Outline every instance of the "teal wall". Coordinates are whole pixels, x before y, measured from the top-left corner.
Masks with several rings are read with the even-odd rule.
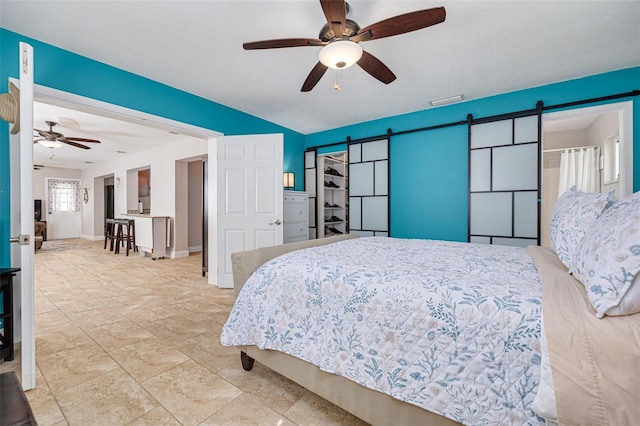
[[[429,238],[462,241],[467,241],[468,144],[466,124],[442,129],[396,136],[390,138],[390,147],[391,235],[396,237]],[[388,128],[396,132],[467,120],[467,113],[479,118],[535,108],[536,102],[540,100],[547,106],[629,92],[640,88],[640,67],[627,69],[461,103],[353,125],[307,135],[306,148],[345,141],[349,137],[356,139],[386,134]],[[634,153],[634,191],[640,190],[640,100],[638,96],[608,102],[633,101]]]
[[[227,135],[273,133],[284,133],[284,170],[296,172],[296,176],[303,176],[303,165],[304,135],[248,114],[104,64],[0,28],[0,93],[7,93],[8,77],[18,78],[19,42],[23,40],[34,47],[35,83],[44,86],[118,105],[197,126],[218,131]],[[10,266],[9,249],[10,211],[9,126],[0,119],[0,266]],[[296,179],[297,190],[303,188],[302,179]]]
[[[305,148],[345,141],[348,136],[355,139],[385,134],[388,128],[395,132],[465,120],[468,113],[478,118],[534,108],[537,101],[552,105],[631,91],[640,88],[640,67],[603,74],[412,113],[348,126],[306,136],[247,114],[150,80],[8,31],[0,28],[0,93],[7,93],[7,77],[17,77],[18,41],[27,41],[35,49],[35,83],[228,134],[283,133],[285,141],[284,170],[296,172],[296,189],[303,189],[303,152]],[[428,238],[467,241],[467,126],[456,126],[447,128],[392,137],[390,146],[391,230],[395,237]],[[9,235],[9,164],[8,125],[0,120],[0,266],[9,266],[9,248],[7,242]],[[634,151],[634,191],[640,190],[640,100],[635,96],[633,121],[635,130]],[[337,150],[334,146],[319,152]]]

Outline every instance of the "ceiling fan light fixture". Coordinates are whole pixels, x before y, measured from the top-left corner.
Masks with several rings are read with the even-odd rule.
[[[322,64],[333,69],[344,69],[356,64],[363,54],[363,48],[357,43],[346,40],[341,40],[330,43],[322,48],[319,54],[319,59]]]
[[[56,140],[41,140],[37,142],[48,148],[53,149],[61,147],[65,144],[64,143]]]

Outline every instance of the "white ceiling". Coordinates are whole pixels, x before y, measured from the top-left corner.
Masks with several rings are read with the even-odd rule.
[[[212,0],[134,1],[23,1],[3,0],[0,4],[0,25],[5,28],[257,116],[305,134],[374,119],[430,108],[430,100],[461,94],[468,100],[640,65],[640,1],[431,1],[351,0],[349,18],[364,26],[402,13],[444,5],[447,12],[446,22],[419,31],[364,43],[363,48],[383,61],[398,77],[389,85],[382,84],[356,66],[340,72],[340,92],[332,89],[336,74],[330,69],[311,93],[300,93],[300,87],[317,60],[318,47],[309,47],[248,51],[242,49],[242,42],[277,38],[306,37],[315,38],[325,21],[319,2],[315,0],[279,1]],[[64,134],[82,136],[73,129],[64,129]],[[112,124],[101,128],[116,129]]]
[[[100,143],[80,143],[92,149],[86,150],[68,145],[52,149],[38,143],[34,144],[34,164],[52,167],[81,169],[89,167],[93,164],[112,160],[156,147],[163,144],[193,140],[193,137],[176,133],[156,127],[145,126],[133,123],[40,102],[34,102],[34,128],[41,130],[50,130],[45,121],[52,121],[59,123],[53,127],[53,131],[61,133],[68,137],[79,137],[99,140]]]

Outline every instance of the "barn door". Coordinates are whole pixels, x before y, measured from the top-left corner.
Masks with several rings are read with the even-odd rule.
[[[348,152],[349,170],[349,232],[363,236],[389,236],[389,139],[350,143]]]
[[[540,245],[540,210],[541,188],[540,170],[541,154],[541,104],[537,114],[492,120],[474,120],[469,117],[469,242],[522,246]]]

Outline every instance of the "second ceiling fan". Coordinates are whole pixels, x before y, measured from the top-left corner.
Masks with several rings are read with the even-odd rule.
[[[53,131],[53,127],[57,125],[57,122],[49,121],[44,122],[49,126],[49,130],[42,130],[34,129],[39,139],[34,139],[34,143],[40,143],[49,148],[56,148],[61,146],[64,144],[70,145],[82,149],[90,149],[92,148],[77,142],[90,143],[100,143],[100,140],[75,137],[67,137],[61,133]]]
[[[308,76],[303,85],[301,91],[306,92],[311,91],[329,68],[343,69],[357,63],[365,71],[383,83],[388,84],[397,78],[388,67],[373,55],[363,50],[359,43],[406,33],[428,27],[443,22],[446,16],[445,7],[440,7],[407,13],[383,20],[363,28],[354,21],[346,18],[349,8],[348,4],[343,0],[319,0],[327,22],[321,30],[318,38],[297,38],[277,39],[243,43],[244,50],[266,49],[307,46],[321,46],[320,59]]]

